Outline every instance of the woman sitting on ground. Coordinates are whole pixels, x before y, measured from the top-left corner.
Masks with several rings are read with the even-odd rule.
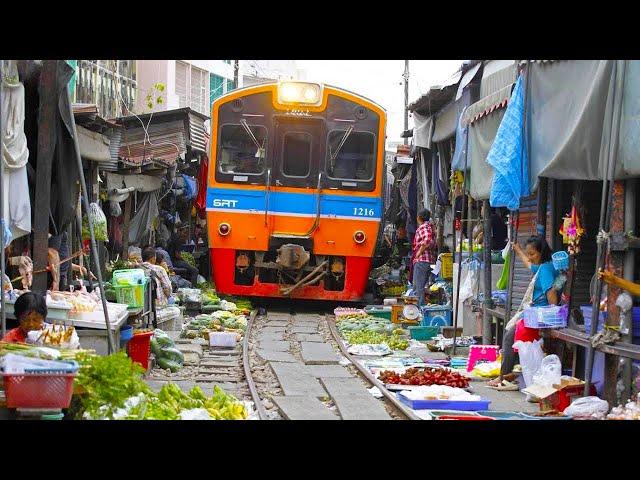
[[[539,306],[558,305],[559,295],[554,286],[558,273],[554,267],[551,258],[552,252],[544,236],[533,236],[528,239],[524,250],[516,243],[512,243],[513,249],[524,264],[533,274],[537,274],[533,292],[532,305]],[[517,341],[534,341],[540,338],[538,329],[529,328],[524,325],[523,319],[519,318],[513,327],[505,329],[502,348],[502,360],[500,376],[489,382],[489,386],[496,387],[506,390],[518,390],[517,385],[510,384],[518,375],[512,372],[516,362],[517,351],[513,350],[513,344]]]

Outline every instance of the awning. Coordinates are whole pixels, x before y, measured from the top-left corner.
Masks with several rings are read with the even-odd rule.
[[[87,129],[77,124],[78,141],[82,158],[92,161],[99,162],[107,162],[111,159],[109,147],[111,145],[108,137],[99,133]]]
[[[424,116],[416,112],[413,112],[414,125],[413,134],[414,144],[415,146],[429,149],[431,148],[432,138],[434,127],[433,116]]]
[[[445,140],[454,136],[457,128],[459,118],[467,103],[466,104],[467,95],[445,106],[435,117],[435,125],[432,140],[434,142],[440,142]]]
[[[463,121],[469,125],[468,151],[471,177],[470,184],[470,195],[477,200],[489,199],[494,173],[493,168],[487,164],[486,159],[505,111],[506,106],[511,95],[511,90],[516,81],[517,65],[515,60],[492,60],[485,63],[480,89],[482,99],[465,109]]]
[[[622,114],[620,126],[620,131],[618,156],[618,162],[622,165],[625,175],[637,177],[640,176],[640,61],[626,61],[624,90],[624,94],[622,102]]]
[[[493,93],[486,96],[477,102],[469,106],[465,112],[463,122],[466,124],[470,124],[491,113],[498,109],[506,107],[511,94],[514,82]]]
[[[496,135],[499,126],[505,113],[505,109],[499,109],[491,114],[483,117],[469,126],[469,146],[468,150],[470,169],[470,196],[476,200],[484,200],[489,199],[494,173],[494,169],[485,161],[490,150]]]
[[[536,184],[539,176],[557,179],[600,180],[604,177],[610,131],[610,113],[613,107],[614,70],[615,60],[580,60],[548,63],[532,63],[527,67],[530,78],[529,125],[528,136],[530,147],[530,172],[532,189]],[[628,151],[629,142],[625,142],[625,159]],[[626,121],[626,128],[633,124]]]
[[[468,70],[462,77],[458,87],[457,93],[455,99],[457,100],[461,98],[463,94],[465,88],[475,77],[479,70],[482,65],[482,62],[479,62]]]
[[[127,198],[128,194],[120,195],[115,194],[114,191],[118,189],[129,188],[131,187],[140,192],[149,192],[158,190],[162,185],[162,177],[138,174],[127,175],[123,175],[115,173],[107,172],[106,176],[107,194],[117,197],[120,202],[122,197]]]

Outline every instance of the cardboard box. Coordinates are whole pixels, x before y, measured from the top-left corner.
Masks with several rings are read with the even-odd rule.
[[[539,398],[539,402],[541,411],[554,410],[562,412],[570,405],[574,397],[579,397],[583,395],[585,381],[570,376],[561,380],[561,384],[548,387],[534,384],[522,390],[523,393],[529,394]],[[595,387],[591,384],[590,394],[595,395]]]

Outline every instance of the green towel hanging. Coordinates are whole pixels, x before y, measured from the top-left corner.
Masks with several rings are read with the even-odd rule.
[[[511,258],[513,254],[512,250],[510,250],[505,259],[502,270],[501,275],[496,284],[496,289],[501,290],[506,290],[508,285],[508,281],[509,273]]]

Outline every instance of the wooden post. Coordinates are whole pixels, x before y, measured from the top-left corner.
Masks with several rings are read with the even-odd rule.
[[[615,181],[613,187],[613,194],[611,207],[610,226],[609,230],[611,234],[624,232],[624,214],[625,186],[624,181]],[[611,406],[617,405],[617,394],[616,390],[619,361],[619,357],[613,355],[605,354],[604,379],[604,399],[608,401]],[[622,290],[609,284],[607,296],[607,309],[608,313],[605,324],[611,326],[619,326],[620,318],[620,310],[616,304],[617,299]],[[608,265],[607,270],[619,277],[623,277],[623,268],[625,256],[625,252],[614,252],[610,251],[608,255]]]
[[[34,271],[45,269],[48,264],[48,249],[49,215],[51,204],[50,194],[51,188],[52,166],[56,143],[57,125],[56,109],[58,108],[57,87],[57,60],[44,60],[39,82],[38,146],[34,211],[34,244],[33,248],[34,266]],[[47,290],[47,273],[34,274],[32,290],[43,293]]]
[[[129,235],[129,230],[131,215],[132,192],[130,192],[125,202],[125,208],[124,213],[122,234],[123,236],[122,244],[123,250],[122,256],[125,261],[128,257]]]
[[[539,177],[539,181],[537,199],[536,233],[536,234],[544,236],[546,232],[547,218],[548,192],[548,179],[543,177]]]
[[[482,209],[484,222],[483,233],[483,250],[484,272],[484,291],[483,314],[483,344],[488,345],[493,343],[493,337],[491,331],[491,327],[492,317],[487,310],[493,307],[492,297],[491,252],[491,240],[492,234],[490,205],[488,200],[484,200]],[[496,338],[498,333],[496,328]]]

